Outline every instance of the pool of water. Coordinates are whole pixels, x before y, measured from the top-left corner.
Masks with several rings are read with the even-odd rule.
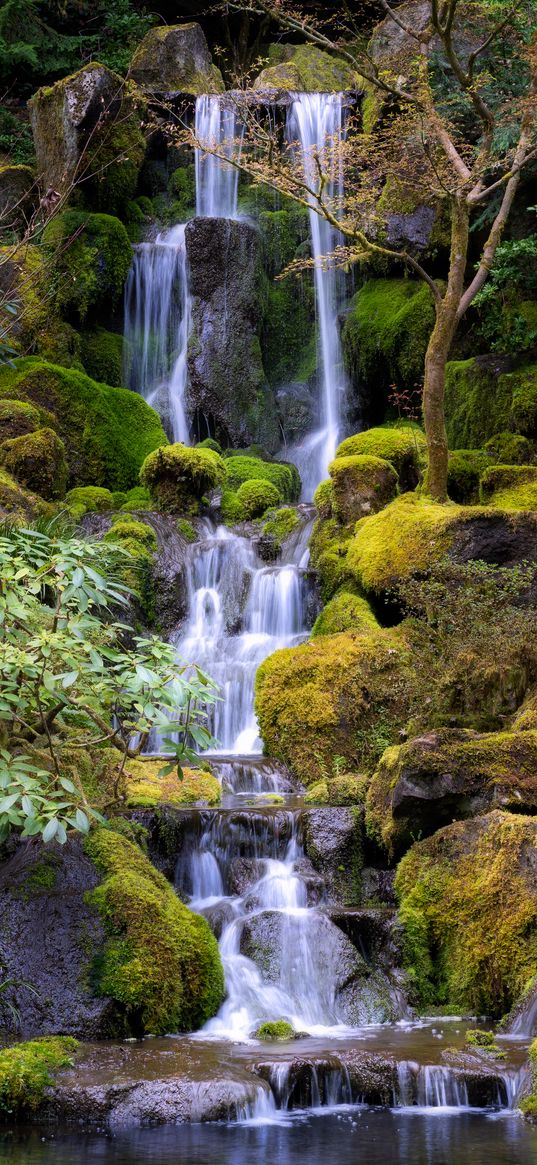
[[[12,1165],[141,1165],[149,1162],[153,1165],[266,1165],[269,1161],[282,1165],[468,1165],[532,1165],[537,1162],[537,1131],[529,1127],[516,1115],[491,1116],[480,1114],[439,1112],[435,1114],[350,1109],[340,1114],[297,1116],[290,1120],[267,1125],[195,1125],[131,1131],[113,1138],[73,1136],[48,1137],[36,1133],[0,1136],[0,1162]]]

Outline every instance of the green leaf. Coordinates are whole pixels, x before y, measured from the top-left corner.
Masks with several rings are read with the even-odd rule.
[[[45,843],[52,841],[55,837],[58,831],[59,823],[57,818],[51,818],[43,830],[42,836]]]

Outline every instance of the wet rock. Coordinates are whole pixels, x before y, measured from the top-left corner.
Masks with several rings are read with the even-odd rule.
[[[197,218],[187,224],[185,235],[190,274],[190,287],[192,298],[192,329],[189,344],[189,408],[211,418],[218,439],[236,448],[257,442],[270,451],[277,449],[279,437],[274,400],[269,391],[262,364],[259,336],[261,321],[261,288],[262,276],[260,239],[256,228],[249,223],[223,219]]]
[[[396,906],[396,901],[394,886],[395,871],[391,869],[380,869],[376,867],[365,867],[362,871],[362,900],[364,904],[374,904],[388,906]]]
[[[341,909],[336,907],[329,910],[330,920],[346,935],[368,963],[382,967],[386,972],[390,972],[402,963],[402,929],[398,921],[396,910],[372,908],[366,909]]]
[[[0,870],[0,961],[3,979],[14,980],[7,998],[20,1010],[22,1035],[26,1038],[54,1033],[74,1035],[83,1038],[104,1038],[114,1035],[118,1028],[116,1008],[110,999],[93,997],[89,986],[91,965],[95,950],[104,942],[104,930],[94,911],[86,904],[85,896],[100,880],[94,867],[83,851],[80,841],[70,841],[62,847],[31,842],[20,842]]]
[[[213,64],[204,32],[199,24],[192,22],[180,25],[156,27],[149,31],[137,49],[131,63],[129,75],[143,90],[151,94],[181,92],[196,96],[206,93],[220,93],[224,91],[224,83],[219,69]]]
[[[228,884],[230,893],[238,895],[242,897],[250,887],[254,885],[263,875],[264,869],[264,862],[261,860],[242,858],[240,857],[233,860],[230,864],[228,876]]]
[[[363,810],[357,807],[324,807],[303,811],[304,850],[314,867],[324,878],[328,897],[348,905],[359,902],[361,893],[360,879],[363,848]]]
[[[268,1082],[275,1097],[277,1107],[287,1111],[323,1105],[349,1103],[363,1103],[373,1105],[387,1105],[391,1103],[396,1081],[396,1067],[393,1059],[372,1053],[353,1051],[340,1055],[327,1056],[301,1055],[285,1062],[265,1060],[254,1065],[253,1070],[262,1079]]]
[[[229,902],[221,901],[200,911],[206,919],[212,931],[218,940],[220,940],[223,930],[232,920],[234,916],[233,905]]]
[[[400,852],[416,838],[428,836],[455,819],[471,817],[497,807],[530,814],[537,812],[537,731],[479,734],[468,730],[442,729],[386,750],[379,764],[368,791],[367,804],[368,827],[391,851]]]

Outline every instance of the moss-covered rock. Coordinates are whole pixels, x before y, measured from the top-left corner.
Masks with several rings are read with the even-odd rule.
[[[135,52],[130,67],[129,74],[143,90],[152,93],[182,92],[198,96],[208,93],[222,93],[225,87],[220,71],[212,62],[204,33],[199,23],[191,22],[178,25],[166,25],[150,29]]]
[[[277,487],[266,479],[257,479],[253,478],[242,483],[237,492],[237,498],[241,506],[246,519],[261,518],[266,512],[279,504],[282,499]]]
[[[269,66],[263,69],[254,81],[254,90],[284,90],[308,92],[336,92],[359,87],[357,74],[347,62],[323,51],[312,45],[278,45],[269,46]]]
[[[316,782],[326,769],[330,772],[334,756],[342,757],[347,771],[359,771],[365,758],[392,741],[408,714],[410,684],[412,669],[409,651],[402,632],[371,629],[363,630],[358,634],[345,633],[329,636],[320,636],[313,641],[299,646],[278,651],[261,664],[256,679],[256,708],[266,753],[282,761],[307,785]]]
[[[197,512],[200,500],[207,491],[223,484],[225,477],[225,465],[223,459],[211,449],[191,448],[179,443],[157,449],[146,458],[140,472],[140,481],[143,486],[148,488],[156,504],[163,510]]]
[[[343,807],[364,806],[370,778],[364,775],[351,773],[342,773],[331,778],[327,777],[309,787],[304,802],[309,805],[315,805]]]
[[[340,458],[359,455],[378,458],[390,462],[398,475],[402,489],[414,488],[417,484],[426,453],[426,444],[424,434],[415,424],[402,424],[381,426],[369,429],[345,439],[339,446],[336,452],[336,460]]]
[[[315,491],[313,500],[317,514],[320,519],[327,520],[333,516],[334,498],[331,480],[326,480],[319,483]]]
[[[530,464],[536,460],[536,445],[521,434],[504,431],[496,434],[486,442],[485,449],[494,460],[503,465],[517,465]]]
[[[81,338],[81,359],[85,371],[91,378],[100,383],[104,383],[114,387],[121,387],[123,383],[122,365],[123,357],[123,336],[107,331],[103,328],[99,328],[95,332],[83,334]]]
[[[158,416],[138,393],[97,383],[81,372],[46,363],[36,358],[26,358],[16,361],[15,368],[0,367],[0,400],[21,400],[51,412],[56,419],[58,434],[64,442],[69,469],[69,485],[105,485],[113,489],[127,489],[137,481],[141,466],[148,453],[167,442]]]
[[[41,416],[39,410],[27,402],[12,400],[0,400],[0,444],[9,439],[35,432],[41,426]]]
[[[42,251],[37,245],[27,244],[16,250],[11,247],[0,247],[0,289],[3,303],[11,303],[15,305],[17,313],[15,317],[0,308],[0,322],[6,330],[9,343],[15,350],[23,352],[31,350],[44,330],[50,327],[51,315],[54,316],[49,283],[45,270]]]
[[[448,493],[451,500],[460,504],[470,505],[478,503],[480,498],[480,481],[482,473],[497,459],[492,450],[456,450],[449,453],[448,472]]]
[[[151,625],[154,618],[154,592],[152,582],[152,569],[157,548],[157,537],[152,527],[143,522],[119,513],[112,520],[112,526],[104,536],[104,541],[119,546],[126,556],[126,561],[120,565],[122,579],[138,595],[145,623]]]
[[[149,491],[144,487],[138,485],[127,491],[125,500],[121,504],[121,509],[127,512],[142,510],[149,510],[151,507],[151,497]]]
[[[315,523],[310,541],[311,564],[318,571],[322,599],[325,604],[347,582],[352,580],[351,571],[347,562],[347,554],[353,535],[352,528],[343,526],[334,518],[324,520],[320,519]]]
[[[365,516],[379,511],[395,497],[397,490],[397,473],[389,462],[378,457],[364,454],[344,455],[339,454],[329,467],[329,471],[332,481],[333,506],[336,517],[343,523],[356,521]]]
[[[224,981],[217,943],[204,918],[190,912],[178,898],[169,883],[151,864],[138,847],[114,831],[101,828],[91,834],[85,844],[87,853],[103,876],[103,882],[87,896],[101,917],[109,935],[103,951],[96,959],[95,968],[100,992],[111,997],[124,1008],[127,1029],[138,1033],[145,1032],[161,1033],[180,1030],[190,1031],[200,1026],[216,1012],[223,996]]]
[[[386,750],[372,779],[367,799],[367,824],[370,833],[390,851],[400,853],[415,840],[429,835],[456,818],[466,818],[498,808],[525,813],[537,813],[537,731],[478,734],[466,730],[443,729]]]
[[[37,199],[31,197],[35,189],[35,181],[33,172],[30,166],[22,164],[0,165],[0,220],[4,225],[3,230],[8,223],[11,229],[21,226],[31,215],[31,203]]]
[[[401,902],[400,919],[405,931],[404,945],[407,967],[414,980],[417,999],[423,1006],[447,1003],[470,1013],[498,1017],[511,1008],[537,970],[537,820],[496,810],[486,815],[458,822],[441,829],[430,838],[414,845],[398,866],[395,885]]]
[[[46,326],[40,330],[36,337],[34,348],[36,354],[40,356],[42,360],[69,368],[74,368],[80,371],[84,371],[81,356],[81,337],[78,331],[69,323],[65,320],[52,316]]]
[[[450,362],[447,366],[445,400],[446,423],[450,447],[478,448],[499,433],[509,431],[530,438],[537,437],[537,366],[530,364],[512,370],[513,360],[503,357],[484,356],[461,361]]]
[[[40,516],[52,516],[50,506],[39,496],[24,488],[4,469],[0,467],[0,519],[18,522],[24,521],[28,522]]]
[[[4,441],[0,448],[0,461],[7,471],[15,477],[22,485],[50,501],[62,498],[65,493],[68,474],[64,443],[53,429],[42,428],[32,432]]]
[[[54,1074],[63,1068],[71,1066],[78,1046],[77,1040],[68,1036],[47,1036],[42,1038],[16,1044],[0,1050],[0,1123],[13,1120],[13,1117],[27,1116],[38,1109],[45,1096],[45,1091],[54,1081]]]
[[[135,760],[128,764],[127,793],[127,804],[131,807],[152,807],[163,804],[182,806],[201,804],[212,806],[219,805],[221,797],[221,785],[211,773],[201,769],[184,769],[180,780],[176,772],[164,777],[158,776],[163,761]]]
[[[300,478],[295,466],[289,463],[282,463],[262,460],[254,456],[237,453],[225,458],[226,487],[231,490],[236,492],[244,482],[252,480],[266,480],[276,487],[284,501],[293,502],[298,500],[301,487]]]
[[[434,303],[430,290],[423,282],[406,279],[376,279],[366,282],[354,297],[343,327],[342,340],[346,365],[355,387],[365,389],[366,395],[385,393],[394,384],[400,390],[412,391],[418,388],[423,382],[425,352],[435,319]]]
[[[498,465],[486,469],[481,478],[481,499],[486,505],[505,510],[537,510],[537,467],[522,465]]]
[[[280,507],[276,512],[268,517],[263,526],[263,536],[272,540],[276,549],[280,550],[283,544],[298,527],[300,523],[300,519],[296,509],[291,507]]]
[[[113,214],[121,213],[134,195],[139,171],[145,152],[145,142],[141,126],[145,106],[141,95],[133,86],[97,62],[90,62],[77,72],[37,91],[28,104],[37,157],[37,168],[44,187],[65,193],[76,178],[77,187],[75,195],[94,209],[105,209]]]
[[[281,1019],[274,1021],[268,1021],[260,1025],[255,1034],[256,1038],[266,1042],[286,1042],[295,1038],[295,1033],[291,1024],[285,1020]]]
[[[113,509],[114,505],[112,493],[108,489],[101,487],[88,486],[84,487],[76,487],[68,492],[66,496],[66,502],[73,517],[79,519],[87,513],[104,513]]]
[[[48,252],[55,271],[55,297],[59,308],[82,322],[90,312],[108,313],[116,305],[123,293],[124,284],[132,259],[132,248],[126,229],[121,221],[109,214],[91,214],[75,210],[67,210],[50,221],[43,234],[43,243]]]
[[[379,625],[367,600],[362,597],[351,583],[347,583],[329,601],[318,616],[312,631],[312,638],[324,635],[332,635],[347,631],[356,634],[369,630],[379,629]]]

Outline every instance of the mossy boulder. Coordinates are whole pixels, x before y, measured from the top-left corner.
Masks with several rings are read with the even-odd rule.
[[[16,522],[29,522],[40,516],[52,516],[51,508],[44,499],[28,490],[19,483],[4,469],[0,467],[0,520],[8,520]]]
[[[52,316],[46,325],[37,335],[34,347],[36,355],[47,362],[57,364],[69,368],[74,368],[80,371],[84,371],[81,356],[81,337],[77,329],[65,320]]]
[[[311,563],[318,573],[322,600],[326,604],[338,590],[343,588],[347,582],[352,582],[352,573],[347,561],[348,550],[353,536],[353,528],[342,526],[334,517],[324,520],[320,519],[315,522],[310,541],[310,551]]]
[[[91,312],[108,313],[115,307],[123,293],[124,284],[132,259],[132,247],[125,228],[119,219],[109,214],[90,214],[76,210],[67,210],[50,221],[43,234],[43,242],[50,255],[55,273],[55,297],[60,310],[69,314],[77,321],[83,321]]]
[[[33,244],[27,244],[17,249],[10,247],[0,247],[0,291],[3,303],[11,303],[15,304],[17,315],[13,316],[0,309],[0,322],[6,330],[8,343],[17,351],[26,351],[36,344],[41,333],[50,327],[51,318],[54,314],[51,300],[50,283],[46,273],[41,248]]]
[[[342,773],[333,777],[327,777],[309,787],[304,803],[324,806],[329,805],[339,807],[348,806],[364,806],[370,778],[364,775],[351,773]]]
[[[448,470],[448,493],[451,500],[460,504],[470,505],[478,503],[480,499],[480,486],[481,476],[487,468],[498,459],[491,449],[483,450],[456,450],[449,453]]]
[[[283,544],[297,529],[300,524],[300,520],[299,515],[296,509],[291,507],[281,507],[276,510],[274,514],[269,515],[263,526],[263,536],[271,540],[276,550],[281,550]]]
[[[94,332],[82,334],[80,353],[84,370],[91,378],[100,383],[104,383],[114,387],[120,387],[124,384],[122,367],[123,359],[123,336],[118,334],[107,331],[103,328],[99,328]]]
[[[325,635],[332,635],[348,631],[356,634],[363,631],[379,629],[379,625],[367,600],[360,595],[351,582],[343,586],[328,602],[318,616],[312,631],[312,638]]]
[[[334,500],[332,481],[329,479],[319,483],[315,490],[313,500],[317,514],[320,519],[327,520],[333,516]]]
[[[103,540],[119,547],[125,553],[125,559],[118,564],[123,581],[135,592],[139,600],[145,624],[149,626],[153,623],[155,601],[152,569],[157,548],[157,537],[152,527],[144,522],[119,513],[112,520],[112,525],[105,535]]]
[[[401,903],[399,917],[404,929],[404,947],[407,969],[414,980],[416,999],[423,1006],[448,1004],[467,1013],[499,1017],[511,1008],[537,972],[537,819],[495,810],[486,815],[453,823],[414,845],[401,861],[396,873],[396,889]]]
[[[141,95],[133,86],[98,62],[90,62],[77,72],[37,91],[28,104],[37,157],[37,168],[44,189],[50,188],[64,194],[76,179],[75,196],[97,210],[105,209],[113,214],[121,213],[135,193],[138,174],[145,152],[145,142],[141,126],[145,106]]]
[[[260,72],[254,82],[254,90],[280,90],[310,92],[338,92],[344,90],[352,90],[359,87],[357,74],[346,61],[327,53],[313,45],[278,45],[269,46],[269,65]]]
[[[367,802],[367,823],[369,832],[393,854],[409,847],[415,839],[425,837],[455,819],[470,817],[498,808],[524,813],[537,813],[537,731],[478,734],[467,730],[443,729],[422,736],[396,747],[388,748],[381,759],[371,782]]]
[[[242,483],[237,492],[237,498],[241,506],[246,519],[252,519],[262,517],[266,512],[279,504],[282,499],[278,489],[275,485],[265,479],[254,479]]]
[[[112,830],[101,828],[91,834],[85,843],[86,851],[103,877],[101,884],[89,893],[88,900],[103,920],[109,936],[103,950],[94,963],[100,993],[114,999],[124,1010],[126,1028],[138,1034],[195,1030],[215,1014],[222,1000],[224,991],[223,973],[217,943],[204,918],[188,910],[161,873],[156,870],[138,847]]]
[[[27,218],[31,216],[31,206],[35,180],[31,167],[23,164],[0,165],[0,219],[3,224],[3,230],[9,224],[11,229],[22,226]]]
[[[503,465],[498,465],[486,469],[481,478],[481,500],[489,506],[506,510],[537,510],[537,466],[515,465],[511,466]]]
[[[269,461],[247,454],[233,453],[225,458],[225,469],[226,485],[228,489],[237,492],[243,483],[252,480],[265,480],[275,486],[284,501],[293,502],[298,500],[301,487],[300,478],[296,468],[293,464]]]
[[[0,400],[0,443],[13,438],[23,436],[35,432],[41,425],[41,418],[40,411],[28,402],[4,400]]]
[[[167,25],[150,29],[136,50],[130,66],[129,75],[143,90],[151,94],[160,93],[182,92],[198,96],[208,93],[222,93],[225,87],[220,71],[212,62],[204,32],[198,23],[191,22],[178,25]]]
[[[131,807],[151,808],[160,805],[185,806],[199,804],[210,806],[219,805],[221,797],[221,787],[219,781],[209,772],[202,769],[184,768],[180,779],[176,771],[162,778],[158,775],[163,765],[162,761],[141,760],[129,762],[127,784],[127,804]]]
[[[329,466],[329,471],[332,481],[333,506],[336,517],[343,523],[356,521],[365,516],[379,511],[395,497],[397,490],[397,473],[389,462],[378,457],[364,454],[356,454],[344,456],[340,454]]]
[[[69,485],[105,485],[113,489],[127,489],[135,484],[143,461],[152,450],[168,442],[158,416],[146,403],[140,395],[125,389],[99,384],[78,370],[68,369],[33,358],[24,358],[15,362],[15,368],[4,366],[0,368],[0,400],[20,400],[49,411],[55,419],[59,437],[64,441],[69,469]]]
[[[506,431],[496,434],[486,442],[485,449],[492,459],[502,465],[523,465],[535,462],[537,455],[537,448],[534,442],[519,434]]]
[[[409,650],[402,632],[370,629],[354,634],[349,632],[328,636],[320,636],[308,643],[278,651],[261,664],[256,678],[256,708],[266,753],[284,762],[306,786],[318,781],[324,769],[330,771],[334,756],[342,757],[347,771],[360,771],[364,757],[381,742],[385,744],[394,739],[398,730],[407,718],[412,668]]]
[[[101,487],[88,486],[84,487],[76,487],[68,492],[66,496],[66,503],[73,517],[80,519],[87,513],[104,513],[114,508],[114,502],[112,494],[108,489]]]
[[[342,339],[345,362],[353,384],[378,412],[379,391],[386,401],[388,389],[394,385],[401,391],[413,392],[423,383],[425,353],[435,319],[434,301],[430,290],[423,282],[406,279],[375,279],[367,282],[354,296],[342,330]]]
[[[37,1110],[45,1097],[46,1089],[53,1084],[55,1073],[62,1069],[72,1065],[78,1046],[77,1040],[69,1036],[47,1036],[5,1048],[0,1051],[0,1123],[22,1117],[29,1116]]]
[[[273,1021],[268,1021],[260,1025],[255,1034],[255,1038],[259,1039],[265,1042],[286,1042],[295,1038],[295,1033],[291,1024],[283,1019]]]
[[[401,489],[414,488],[418,483],[421,469],[426,456],[426,443],[424,435],[417,425],[408,424],[388,425],[371,428],[347,438],[340,444],[336,452],[336,459],[358,455],[378,458],[390,462],[399,477]]]
[[[179,443],[154,450],[145,460],[140,471],[140,481],[143,486],[149,489],[151,496],[161,510],[197,512],[200,501],[206,492],[223,484],[225,477],[225,467],[223,459],[211,449],[191,448]]]
[[[445,399],[446,423],[450,447],[478,448],[499,433],[507,431],[530,438],[537,438],[537,364],[528,364],[514,369],[512,358],[499,356],[480,356],[463,361],[453,361],[447,364]]]
[[[0,447],[0,461],[7,471],[15,477],[20,484],[50,501],[62,498],[65,494],[68,472],[64,443],[54,430],[49,428],[41,428],[33,432],[4,441]]]

